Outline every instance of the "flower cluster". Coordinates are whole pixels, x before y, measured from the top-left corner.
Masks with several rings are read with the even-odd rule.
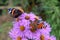
[[[45,21],[44,21],[39,17],[34,14],[35,13],[30,12],[29,14],[25,13],[24,13],[17,18],[15,20],[13,23],[13,28],[10,30],[9,35],[12,39],[13,40],[56,40],[55,36],[52,36],[50,35],[51,29],[50,25]]]

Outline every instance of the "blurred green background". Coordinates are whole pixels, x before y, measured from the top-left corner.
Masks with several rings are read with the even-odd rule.
[[[60,0],[0,0],[0,40],[11,40],[8,35],[9,30],[12,28],[12,19],[13,21],[12,16],[11,18],[8,14],[8,8],[11,7],[18,7],[16,6],[21,7],[23,8],[25,12],[29,12],[28,13],[32,11],[33,12],[37,15],[42,17],[43,20],[48,22],[48,24],[49,22],[52,28],[51,35],[52,35],[56,36],[57,40],[60,40]]]

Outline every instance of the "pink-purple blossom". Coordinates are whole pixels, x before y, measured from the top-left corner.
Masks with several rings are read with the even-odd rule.
[[[17,38],[20,37],[21,39],[19,39],[19,40],[56,40],[56,37],[55,36],[51,36],[50,33],[51,32],[51,27],[50,27],[50,24],[49,24],[41,19],[39,18],[39,19],[37,19],[38,22],[37,23],[34,23],[36,15],[34,13],[30,12],[28,15],[27,13],[24,13],[17,18],[22,19],[17,22],[17,21],[15,21],[13,22],[13,28],[10,30],[9,35],[12,38],[12,40],[18,40]],[[39,25],[40,23],[43,22],[43,25],[42,28],[40,28],[39,29],[37,28],[38,25],[41,26]],[[28,20],[25,19],[26,16],[29,16],[30,18]],[[30,26],[30,24],[33,24]],[[40,22],[39,20],[41,20]],[[31,23],[31,22],[33,22]],[[43,26],[45,26],[43,27]],[[31,30],[32,29],[32,31]],[[33,32],[32,32],[33,31]]]

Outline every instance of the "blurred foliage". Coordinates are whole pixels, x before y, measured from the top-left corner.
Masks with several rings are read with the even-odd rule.
[[[49,24],[50,22],[51,28],[52,26],[52,30],[51,34],[55,35],[57,38],[57,40],[60,40],[60,0],[12,0],[13,2],[13,6],[19,6],[23,8],[25,12],[31,12],[31,11],[35,13],[36,15],[41,16],[43,20],[46,20]],[[5,4],[7,3],[7,0],[0,0],[0,3]],[[5,11],[4,10],[4,12],[5,12]]]
[[[5,31],[5,27],[7,27],[12,26],[11,22],[5,22],[7,23],[3,23],[1,27],[0,25],[0,32],[5,32],[4,29]],[[9,24],[9,25],[8,26],[8,24]],[[2,30],[2,28],[3,28],[3,29]]]
[[[0,0],[0,6],[4,6],[8,4],[8,0]]]

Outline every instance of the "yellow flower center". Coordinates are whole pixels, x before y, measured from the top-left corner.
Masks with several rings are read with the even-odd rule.
[[[20,30],[23,31],[25,30],[25,27],[24,26],[20,26]]]
[[[18,36],[16,40],[22,40],[22,38]]]
[[[40,38],[40,40],[44,40],[44,35],[41,35]]]
[[[25,19],[28,20],[31,18],[29,16],[25,16]]]

